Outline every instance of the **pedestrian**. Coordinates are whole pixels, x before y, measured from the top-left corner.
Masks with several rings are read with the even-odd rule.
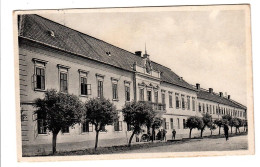
[[[164,138],[163,129],[161,129],[160,132],[160,140],[162,141]]]
[[[174,139],[175,140],[176,131],[177,130],[173,129],[172,134],[172,141]]]
[[[163,131],[163,140],[167,141],[166,140],[166,135],[167,131],[165,129],[161,130]]]
[[[224,132],[226,140],[226,141],[229,140],[228,135],[228,133],[229,129],[227,124],[224,124]]]

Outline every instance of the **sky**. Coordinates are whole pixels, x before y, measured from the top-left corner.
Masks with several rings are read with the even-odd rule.
[[[100,39],[131,52],[140,51],[144,52],[146,42],[146,47],[151,60],[161,64],[170,68],[190,84],[200,83],[201,87],[207,89],[212,87],[215,93],[223,92],[229,94],[232,99],[246,105],[247,101],[246,96],[246,79],[247,75],[246,66],[246,37],[245,14],[243,10],[223,10],[219,9],[213,10],[197,10],[155,11],[147,11],[143,12],[140,10],[128,12],[125,10],[114,12],[93,12],[81,13],[39,14],[42,16],[59,23],[94,37]]]

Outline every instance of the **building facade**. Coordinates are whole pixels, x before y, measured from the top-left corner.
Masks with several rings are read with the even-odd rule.
[[[44,98],[44,92],[49,89],[55,89],[62,92],[77,95],[83,102],[94,97],[104,97],[111,100],[115,105],[119,113],[119,119],[117,123],[105,127],[99,138],[101,145],[126,144],[132,132],[123,120],[121,110],[126,102],[134,101],[146,101],[150,102],[154,109],[163,119],[163,128],[168,131],[167,137],[171,139],[171,131],[175,128],[179,137],[188,137],[188,130],[185,126],[185,122],[189,116],[202,116],[202,114],[207,112],[211,114],[214,120],[225,114],[230,114],[246,120],[246,107],[230,99],[217,94],[211,89],[209,91],[199,88],[199,84],[195,87],[188,83],[169,68],[152,61],[147,53],[143,54],[139,51],[132,53],[90,36],[74,30],[37,15],[21,15],[18,19],[19,44],[20,108],[23,118],[21,123],[22,131],[22,144],[25,146],[42,145],[51,143],[51,135],[44,125],[44,119],[39,115],[34,114],[35,109],[33,106],[35,98]],[[95,138],[94,126],[90,124],[78,124],[73,127],[69,127],[63,130],[58,136],[57,143],[90,142],[94,142]]]

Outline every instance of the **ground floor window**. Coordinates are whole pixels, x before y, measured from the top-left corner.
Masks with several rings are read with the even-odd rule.
[[[173,118],[171,118],[170,121],[171,129],[173,129]]]
[[[183,129],[186,129],[186,121],[187,120],[183,119]]]
[[[38,134],[46,134],[47,133],[46,120],[45,121],[46,116],[43,114],[39,114],[37,115],[38,117],[37,121],[38,129]]]
[[[93,132],[93,125],[90,123],[86,121],[86,123],[85,121],[82,125],[82,132]]]
[[[122,121],[116,121],[114,124],[114,130],[117,131],[122,131]]]
[[[69,126],[62,128],[61,131],[63,133],[69,133]]]

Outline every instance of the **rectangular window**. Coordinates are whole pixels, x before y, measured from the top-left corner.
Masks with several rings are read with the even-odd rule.
[[[106,132],[105,126],[102,126],[101,128],[101,132]]]
[[[82,132],[93,132],[93,125],[89,122],[85,121],[82,125]]]
[[[206,111],[208,114],[209,111],[208,104],[206,104]]]
[[[192,98],[192,110],[195,111],[195,100],[196,99]]]
[[[201,112],[201,103],[199,103],[199,112]]]
[[[102,80],[98,80],[98,98],[102,98],[103,96],[103,81]]]
[[[35,87],[36,89],[45,90],[45,69],[43,68],[36,67],[36,87]]]
[[[127,124],[127,131],[131,131],[132,130],[132,126],[129,124]]]
[[[154,94],[154,100],[157,105],[158,103],[158,91],[155,91]]]
[[[180,102],[179,101],[179,97],[177,96],[175,96],[176,100],[176,106],[177,110],[180,106],[179,107]]]
[[[88,95],[89,92],[88,91],[89,87],[88,89],[87,78],[85,77],[81,77],[81,95]]]
[[[170,124],[172,130],[174,126],[173,123],[173,118],[170,118]]]
[[[118,99],[118,88],[117,83],[112,83],[112,87],[113,99]]]
[[[122,121],[116,121],[114,124],[114,130],[117,131],[122,131]]]
[[[69,133],[69,126],[62,128],[61,131],[63,133]]]
[[[166,129],[166,118],[163,118],[163,123],[162,126],[163,124],[163,129]]]
[[[186,129],[186,121],[187,120],[183,119],[183,129]]]
[[[166,122],[166,128],[168,131],[169,127],[169,122]]]
[[[187,97],[187,109],[190,110],[190,97]]]
[[[37,117],[38,130],[38,134],[46,134],[47,133],[46,122],[46,115],[44,114],[39,114],[37,115],[38,119]]]
[[[144,89],[142,87],[140,90],[140,101],[144,101]]]
[[[67,73],[60,73],[60,91],[66,93],[68,92],[68,80]]]
[[[172,104],[172,95],[170,93],[169,98],[169,107],[172,108],[173,107]]]
[[[203,102],[203,113],[205,113],[205,104]]]
[[[151,91],[147,91],[147,101],[151,102],[152,100],[152,96]]]
[[[130,87],[129,86],[125,86],[125,97],[126,101],[130,101]]]
[[[180,129],[180,125],[179,118],[177,118],[178,129]]]
[[[215,106],[213,104],[212,108],[213,106],[213,114],[215,114]]]
[[[163,94],[161,95],[162,97],[162,101],[163,109],[164,111],[166,107],[165,98],[165,93],[161,93]]]
[[[182,96],[182,109],[185,109],[185,105],[184,96]]]

